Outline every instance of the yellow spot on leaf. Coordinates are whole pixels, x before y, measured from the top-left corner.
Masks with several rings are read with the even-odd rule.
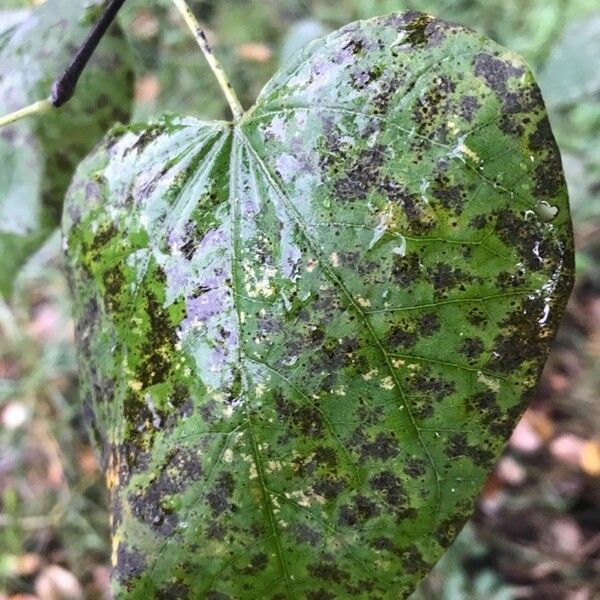
[[[142,388],[142,384],[140,381],[134,380],[130,380],[128,383],[129,387],[135,391],[140,391]]]
[[[381,387],[384,389],[391,390],[395,388],[394,383],[391,376],[386,376],[381,382]]]
[[[491,378],[487,376],[482,372],[478,372],[477,380],[485,385],[494,392],[498,392],[500,389],[500,385],[499,381]]]
[[[365,374],[362,375],[363,379],[367,381],[370,381],[373,377],[374,376],[378,374],[378,369],[373,369],[371,370]]]

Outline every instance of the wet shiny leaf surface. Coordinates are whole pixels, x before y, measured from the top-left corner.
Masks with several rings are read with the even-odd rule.
[[[32,251],[46,239],[50,230],[59,223],[64,194],[76,166],[115,121],[127,121],[130,115],[133,90],[132,53],[120,30],[114,27],[99,46],[98,51],[81,79],[75,98],[60,110],[0,130],[0,161],[4,167],[0,176],[0,253],[2,257],[2,271],[0,277],[0,292],[8,293],[16,272]],[[0,116],[49,96],[52,81],[64,70],[98,14],[100,1],[49,0],[19,20],[15,16],[10,22],[15,24],[0,33]]]
[[[449,545],[469,515],[476,496],[534,389],[572,283],[572,235],[561,164],[537,86],[520,58],[467,29],[414,12],[355,23],[309,46],[267,84],[255,107],[237,125],[171,116],[153,125],[115,129],[80,168],[69,192],[64,224],[67,261],[76,301],[78,342],[86,415],[102,454],[112,498],[114,589],[118,598],[336,598],[395,599],[407,596]]]

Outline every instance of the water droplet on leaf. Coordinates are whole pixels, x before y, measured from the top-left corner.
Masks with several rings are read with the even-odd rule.
[[[544,222],[549,222],[553,220],[557,215],[559,211],[558,207],[551,205],[545,201],[540,201],[536,206],[534,210],[538,217]]]

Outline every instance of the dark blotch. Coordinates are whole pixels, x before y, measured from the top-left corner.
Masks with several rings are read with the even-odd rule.
[[[206,596],[206,600],[232,600],[230,596],[214,591],[209,591]]]
[[[207,500],[214,516],[218,516],[231,509],[232,507],[230,499],[234,489],[234,479],[230,472],[224,472],[218,477],[216,484],[213,488],[207,495]]]
[[[365,442],[361,448],[361,460],[363,461],[369,458],[380,460],[385,460],[393,458],[398,455],[399,449],[398,443],[394,434],[390,433],[387,434],[382,432],[377,434],[375,440],[371,442]]]
[[[327,581],[338,583],[340,583],[350,578],[350,574],[347,572],[342,570],[332,562],[320,562],[322,563],[308,565],[307,570],[314,577]]]
[[[466,338],[463,342],[460,347],[459,352],[465,356],[470,359],[475,359],[480,356],[484,349],[484,345],[480,338]]]
[[[396,284],[402,286],[407,287],[413,284],[419,277],[421,273],[421,265],[418,253],[412,253],[404,256],[395,255],[392,270],[392,276]]]
[[[173,510],[165,508],[165,500],[170,496],[181,493],[191,484],[201,478],[203,473],[202,467],[194,451],[180,449],[172,449],[167,456],[166,460],[157,476],[147,487],[131,492],[128,497],[132,512],[138,519],[151,526],[159,533],[166,536],[170,535],[176,530],[179,520],[177,515]]]
[[[467,121],[471,122],[476,112],[480,108],[480,104],[476,97],[467,95],[461,98],[459,104],[458,109],[458,113]]]
[[[431,567],[423,558],[421,553],[415,545],[411,545],[401,552],[401,558],[403,567],[406,572],[412,574],[423,574],[423,575],[429,571]]]
[[[417,47],[426,45],[427,41],[426,29],[433,19],[430,15],[416,12],[412,12],[407,15],[412,20],[405,21],[405,25],[406,35],[403,41],[408,44]]]
[[[435,291],[440,292],[446,291],[456,286],[461,283],[472,281],[471,277],[461,269],[446,263],[438,262],[434,267],[428,269],[428,273]]]
[[[321,534],[316,531],[307,525],[303,523],[297,523],[292,528],[292,532],[294,536],[298,543],[307,544],[314,547],[318,546],[321,542]]]
[[[439,320],[438,316],[434,313],[426,313],[420,317],[419,322],[419,330],[421,334],[425,336],[429,336],[439,331],[441,326]]]
[[[408,476],[413,477],[419,477],[425,474],[426,470],[427,463],[424,459],[416,458],[411,458],[406,461],[406,465],[404,471]]]
[[[509,109],[511,101],[515,101],[512,95],[508,93],[508,82],[511,77],[519,76],[523,73],[523,69],[512,65],[505,61],[485,52],[477,55],[475,62],[475,74],[479,77],[483,78],[486,83],[498,96],[502,100],[504,104],[509,103]]]
[[[384,471],[370,479],[370,484],[373,489],[376,490],[382,494],[387,503],[393,507],[397,507],[405,504],[407,499],[401,480],[389,471]]]
[[[143,575],[147,568],[146,560],[143,554],[139,551],[133,548],[124,542],[120,542],[117,548],[117,563],[113,570],[113,576],[121,583],[128,584],[133,580]]]
[[[335,499],[344,489],[344,482],[330,477],[323,477],[316,482],[313,486],[313,491],[317,494],[324,497],[325,499],[330,501]]]
[[[469,445],[464,434],[456,434],[450,438],[446,452],[449,457],[453,458],[457,458],[461,456],[465,456],[471,458],[475,464],[484,466],[489,464],[494,460],[495,456],[491,451],[485,448],[483,443],[476,446]]]
[[[380,510],[374,502],[368,498],[362,495],[358,495],[353,499],[352,503],[341,506],[339,513],[338,521],[340,525],[352,526],[363,523],[379,514]]]
[[[299,429],[304,436],[317,437],[321,435],[323,431],[323,418],[320,412],[313,406],[304,404],[299,405],[286,401],[281,394],[277,394],[276,401],[276,408],[279,416],[284,423],[289,423],[295,428]]]
[[[390,331],[387,338],[388,345],[392,348],[410,348],[414,346],[419,336],[416,332],[407,331],[402,325],[398,326],[394,326]]]
[[[252,556],[250,560],[250,564],[244,569],[243,568],[243,573],[247,575],[254,575],[261,572],[265,570],[268,564],[268,558],[266,554],[261,552],[256,554]]]
[[[380,145],[363,150],[347,170],[345,175],[339,178],[334,184],[334,193],[340,200],[345,201],[360,199],[365,199],[369,191],[376,181],[380,170],[384,163],[385,159],[385,148]]]

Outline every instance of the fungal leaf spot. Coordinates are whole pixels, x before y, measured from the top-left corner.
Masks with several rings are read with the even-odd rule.
[[[397,599],[407,597],[448,546],[472,512],[474,500],[535,387],[572,285],[573,255],[568,202],[558,154],[537,86],[522,59],[470,30],[413,12],[355,23],[309,45],[266,85],[255,106],[237,124],[211,123],[188,117],[168,117],[150,126],[126,128],[108,137],[80,167],[69,192],[65,221],[66,258],[74,293],[83,391],[91,425],[110,470],[115,543],[113,590],[118,599],[195,598],[293,600],[303,598]]]

